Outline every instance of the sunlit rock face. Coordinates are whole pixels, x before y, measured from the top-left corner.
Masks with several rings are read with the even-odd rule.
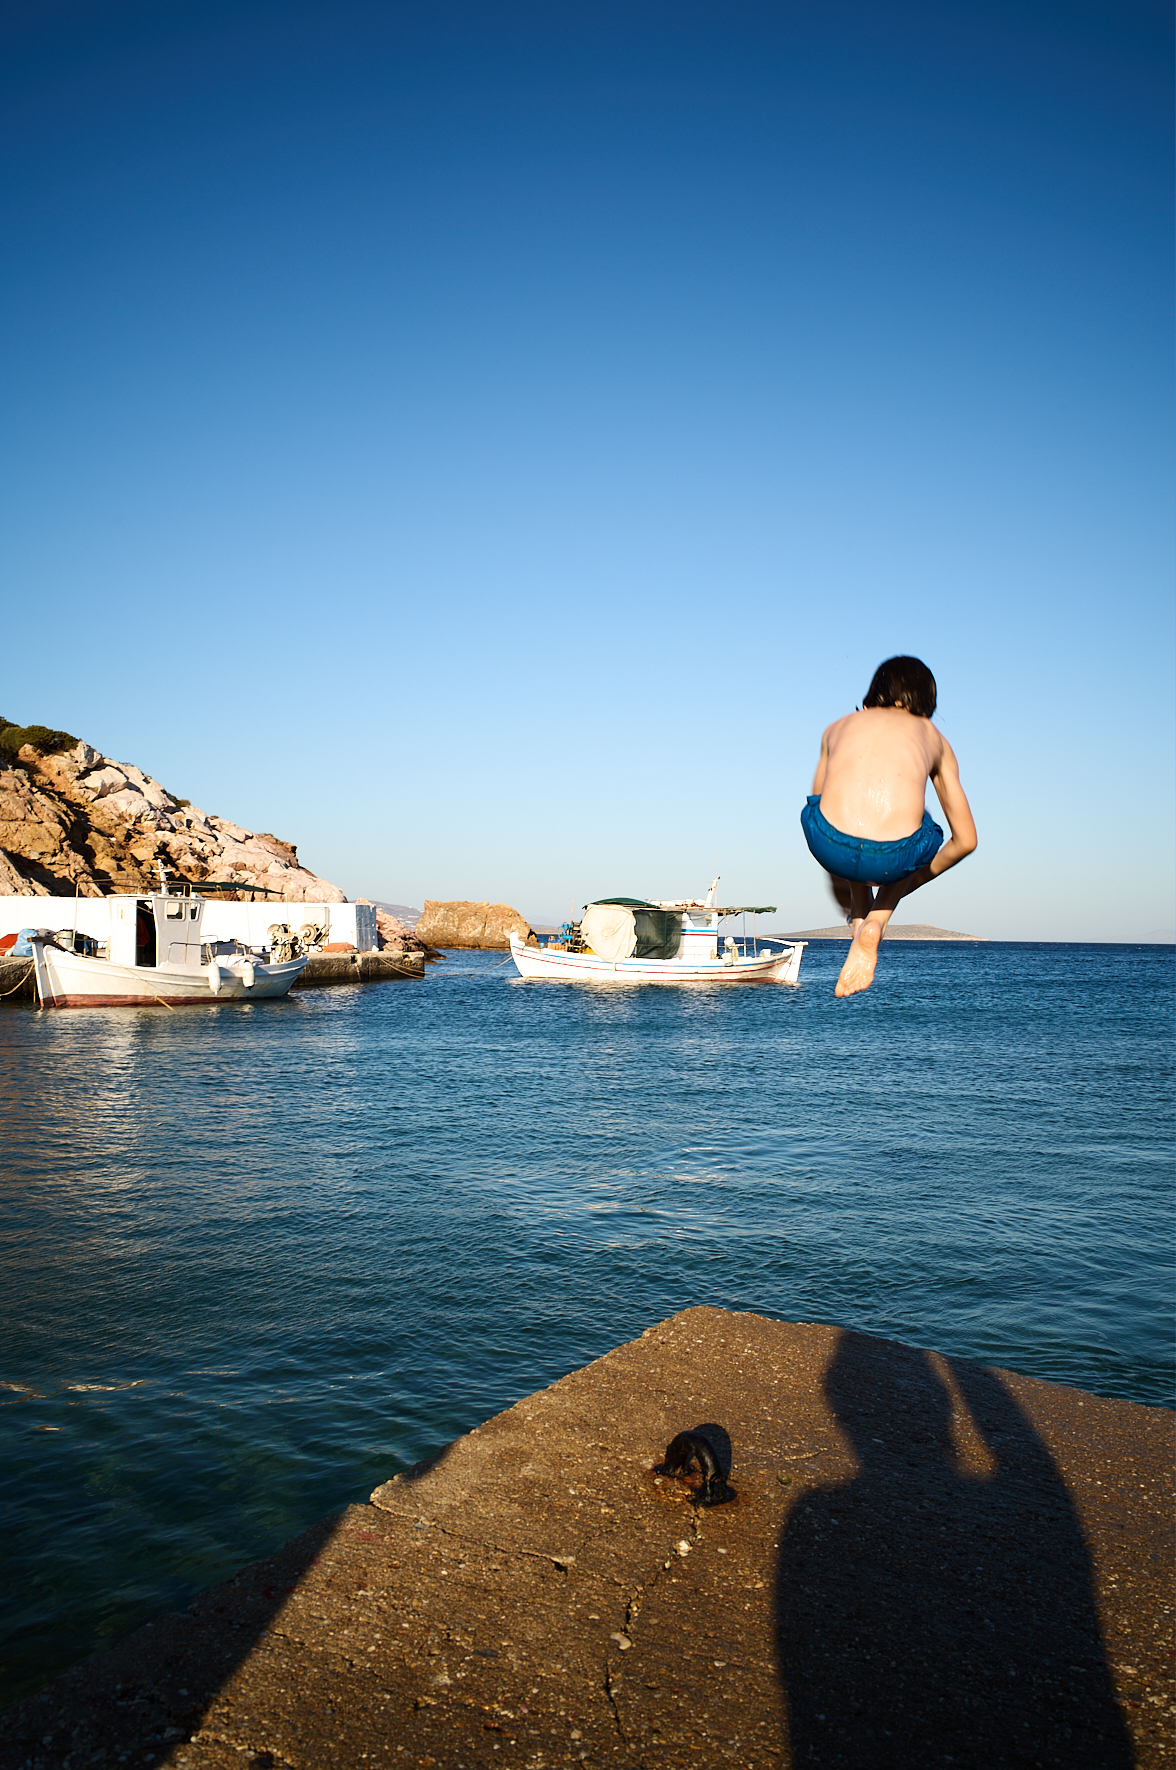
[[[511,932],[517,933],[530,945],[538,945],[537,939],[526,920],[509,905],[459,900],[445,902],[425,899],[423,914],[414,931],[419,940],[439,948],[507,949]]]
[[[0,894],[101,896],[111,892],[148,890],[158,886],[158,861],[162,861],[173,879],[198,885],[206,880],[231,883],[244,892],[261,889],[296,902],[343,902],[346,894],[299,864],[295,846],[267,833],[255,832],[176,800],[157,781],[132,764],[117,763],[81,741],[67,750],[47,755],[26,744],[19,750],[14,767],[0,769]]]

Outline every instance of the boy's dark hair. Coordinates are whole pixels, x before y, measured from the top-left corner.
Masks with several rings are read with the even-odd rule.
[[[874,673],[868,692],[863,701],[863,708],[884,708],[899,705],[915,715],[930,719],[934,714],[937,703],[937,686],[931,671],[920,659],[909,656],[897,656],[884,661]]]

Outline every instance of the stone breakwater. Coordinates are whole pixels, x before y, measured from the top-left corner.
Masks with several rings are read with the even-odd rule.
[[[46,755],[27,744],[18,751],[14,766],[0,769],[0,895],[88,896],[149,891],[158,887],[158,861],[162,861],[176,879],[197,884],[209,880],[231,883],[242,891],[261,890],[290,902],[344,902],[344,892],[300,864],[295,845],[269,833],[253,831],[176,799],[159,782],[132,764],[116,762],[82,741],[67,750]]]
[[[526,919],[509,905],[464,900],[442,901],[426,899],[421,917],[414,930],[417,938],[435,948],[468,948],[492,950],[508,949],[510,933],[516,933],[529,945],[538,945],[538,940]]]
[[[0,1717],[0,1770],[65,1770],[94,1762],[231,1770],[246,1764],[336,1770],[342,1766],[608,1766],[612,1770],[697,1770],[700,1765],[905,1769],[949,1763],[967,1770],[1157,1770],[1172,1763],[1172,1414],[828,1327],[693,1307],[510,1408],[193,1603],[146,1626]],[[708,1510],[694,1504],[698,1482],[661,1477],[657,1466],[670,1439],[689,1428],[708,1438],[737,1498]]]

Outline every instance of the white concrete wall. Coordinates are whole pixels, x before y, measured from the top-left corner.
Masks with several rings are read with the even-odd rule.
[[[275,923],[286,923],[296,935],[302,925],[312,923],[326,928],[328,942],[347,942],[363,952],[376,948],[375,912],[373,906],[348,903],[257,902],[253,903],[230,902],[209,898],[205,902],[202,924],[202,938],[209,940],[226,940],[235,938],[254,946],[266,945],[268,928]]]
[[[78,898],[62,898],[19,895],[0,896],[0,934],[14,933],[25,927],[34,928],[43,927],[54,931],[76,927],[78,931],[103,941],[109,938],[111,927],[110,899]]]
[[[267,930],[272,923],[287,923],[295,933],[305,922],[327,927],[329,942],[346,942],[365,952],[377,948],[375,910],[371,905],[344,903],[263,902],[245,903],[206,898],[202,922],[202,938],[208,940],[237,939],[252,947],[266,944]],[[112,898],[79,898],[0,895],[0,936],[23,928],[76,929],[101,941],[110,939]]]

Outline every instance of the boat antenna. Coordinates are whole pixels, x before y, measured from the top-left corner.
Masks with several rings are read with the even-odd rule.
[[[168,895],[167,870],[161,859],[157,859],[157,864],[160,882],[160,892],[164,895]]]

